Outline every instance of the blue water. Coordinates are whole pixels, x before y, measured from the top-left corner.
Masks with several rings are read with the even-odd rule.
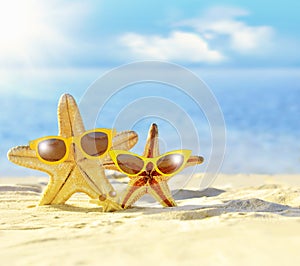
[[[220,172],[229,173],[300,173],[300,70],[213,70],[191,69],[206,82],[218,101],[224,116],[226,127],[226,155]],[[166,85],[148,83],[131,86],[109,99],[97,118],[95,126],[100,127],[109,127],[113,126],[120,130],[127,129],[121,121],[129,121],[128,128],[138,131],[140,141],[134,149],[137,153],[142,151],[149,125],[153,122],[158,123],[161,140],[161,149],[166,151],[171,149],[180,148],[180,142],[185,143],[186,147],[208,158],[211,148],[209,121],[206,120],[205,115],[191,99],[174,88]],[[1,138],[0,155],[0,176],[37,175],[41,173],[15,165],[7,161],[6,156],[8,149],[14,146],[27,144],[29,140],[43,136],[57,134],[57,118],[56,114],[57,102],[61,94],[65,92],[71,93],[79,103],[87,88],[103,71],[94,69],[90,71],[85,70],[83,75],[77,69],[76,74],[69,70],[65,78],[63,74],[56,74],[60,77],[55,80],[55,75],[47,79],[46,85],[41,77],[36,79],[32,75],[29,82],[24,85],[26,77],[1,89],[0,104],[2,108],[0,119],[1,124],[0,133]],[[193,141],[180,135],[175,125],[187,123],[189,117],[198,132],[199,146],[193,145]],[[167,103],[178,107],[179,113],[186,114],[186,117],[163,108]],[[149,97],[155,97],[156,106],[148,107],[150,103]],[[131,104],[136,101],[135,105]]]

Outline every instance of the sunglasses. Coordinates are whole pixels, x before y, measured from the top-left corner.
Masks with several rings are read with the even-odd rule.
[[[160,174],[166,176],[170,176],[174,175],[182,170],[191,154],[191,150],[177,150],[169,152],[154,158],[149,158],[142,156],[129,152],[121,150],[110,150],[109,153],[111,158],[120,171],[125,174],[129,176],[136,176],[140,174],[144,171],[149,172],[155,170]]]
[[[116,135],[116,131],[112,129],[93,129],[83,133],[82,135],[73,137],[66,138],[59,136],[49,136],[40,138],[29,142],[30,148],[36,151],[39,160],[48,164],[57,164],[62,162],[66,160],[69,156],[70,148],[71,143],[75,143],[79,147],[81,151],[87,158],[92,159],[97,159],[106,155],[108,150],[112,147],[112,138]]]

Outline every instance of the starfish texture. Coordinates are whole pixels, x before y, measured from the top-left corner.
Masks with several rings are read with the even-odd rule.
[[[177,206],[173,198],[168,185],[167,182],[171,177],[164,176],[160,174],[154,170],[146,172],[146,170],[137,176],[130,176],[130,181],[121,199],[121,204],[124,209],[129,207],[145,194],[150,193],[162,206],[168,207]],[[158,135],[158,129],[156,124],[152,124],[149,130],[148,136],[145,147],[143,155],[144,157],[151,158],[158,157],[160,154],[159,150]],[[190,156],[185,166],[186,167],[192,166],[203,162],[203,157],[199,156]],[[118,171],[118,168],[111,163],[104,162],[104,166],[107,168]]]
[[[99,203],[102,207],[103,211],[112,211],[122,209],[117,202],[116,193],[114,189],[106,177],[103,165],[103,161],[111,162],[107,158],[92,160],[86,158],[77,145],[71,143],[69,157],[61,163],[49,165],[39,160],[35,151],[28,146],[20,146],[12,148],[8,153],[8,159],[16,164],[48,173],[51,176],[49,182],[40,200],[39,205],[60,204],[64,204],[75,192],[83,192],[93,199],[99,199]],[[60,97],[58,108],[58,117],[59,135],[66,138],[80,136],[86,131],[77,105],[73,97],[69,94],[65,94]],[[125,131],[117,134],[113,139],[112,148],[128,150],[136,144],[138,138],[136,133],[132,131]]]

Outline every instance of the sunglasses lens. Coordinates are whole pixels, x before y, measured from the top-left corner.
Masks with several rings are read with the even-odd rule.
[[[81,146],[82,148],[88,155],[96,157],[99,156],[103,155],[107,150],[108,148],[108,137],[106,133],[100,132],[92,132],[85,135],[81,138]]]
[[[65,156],[66,152],[66,146],[63,140],[52,138],[54,139],[50,139],[39,142],[38,147],[38,152],[41,158],[47,161],[51,162],[55,162],[60,160]]]
[[[117,156],[117,161],[118,165],[123,171],[124,172],[130,175],[133,175],[139,173],[142,169],[144,165],[144,164],[143,160],[135,156],[127,154],[121,154]]]
[[[183,155],[179,154],[169,154],[165,156],[164,156],[157,161],[157,167],[162,173],[167,174],[171,174],[177,171],[182,165],[184,161],[184,159]]]

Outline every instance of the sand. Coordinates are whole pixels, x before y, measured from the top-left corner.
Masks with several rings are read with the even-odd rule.
[[[47,179],[43,178],[0,178],[0,243],[1,265],[156,265],[300,265],[300,175],[220,175],[210,188],[203,191],[197,189],[201,175],[195,176],[188,186],[174,195],[179,207],[163,208],[158,205],[142,199],[138,202],[136,207],[124,211],[111,213],[102,213],[98,207],[90,203],[88,197],[82,194],[76,194],[63,206],[53,206],[33,207],[38,201]]]

